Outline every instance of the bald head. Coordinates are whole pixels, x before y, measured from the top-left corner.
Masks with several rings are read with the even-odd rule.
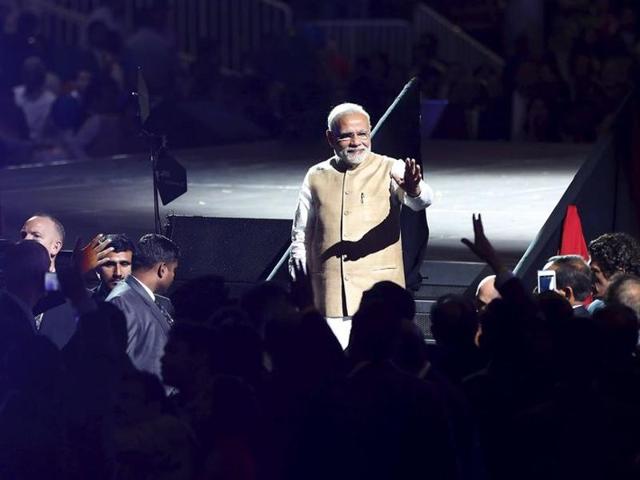
[[[605,302],[607,305],[616,304],[620,304],[628,307],[634,311],[639,322],[640,322],[640,277],[630,274],[615,274],[605,294]]]
[[[53,216],[46,214],[36,214],[27,220],[21,229],[20,233],[23,240],[34,240],[44,246],[48,251],[50,258],[50,271],[55,271],[55,258],[62,248],[64,240],[64,229],[61,223]]]
[[[490,302],[497,298],[501,298],[500,294],[495,287],[495,283],[496,275],[491,275],[482,279],[478,285],[475,297],[477,308],[480,311],[484,310]]]

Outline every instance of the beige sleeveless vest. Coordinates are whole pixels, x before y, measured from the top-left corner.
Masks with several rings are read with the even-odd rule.
[[[357,311],[363,293],[379,281],[388,280],[404,287],[404,276],[400,234],[400,201],[391,190],[391,179],[390,174],[394,159],[372,153],[358,166],[352,170],[345,169],[335,157],[328,162],[323,162],[309,173],[309,183],[315,211],[312,230],[313,236],[309,242],[308,265],[314,290],[316,305],[322,314],[329,317],[351,316]]]

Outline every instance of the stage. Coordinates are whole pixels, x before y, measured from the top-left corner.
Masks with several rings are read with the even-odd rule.
[[[430,141],[423,144],[423,161],[426,181],[434,188],[435,200],[427,212],[431,234],[428,258],[442,260],[469,260],[474,259],[458,239],[472,235],[471,216],[476,211],[482,213],[486,233],[509,264],[517,261],[543,224],[590,151],[591,145],[540,144]],[[53,165],[31,165],[0,170],[0,205],[3,214],[2,237],[16,240],[23,221],[34,212],[45,211],[59,217],[67,229],[66,249],[71,249],[77,235],[87,240],[97,233],[124,232],[135,238],[153,230],[153,207],[150,165],[146,155],[127,155],[82,162],[63,162]],[[272,141],[172,153],[187,168],[189,192],[166,207],[161,207],[161,213],[216,217],[289,219],[293,216],[299,187],[308,167],[330,155],[329,149],[320,141],[312,146]]]

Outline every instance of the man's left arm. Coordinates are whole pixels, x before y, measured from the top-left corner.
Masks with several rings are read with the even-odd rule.
[[[395,193],[403,204],[415,211],[420,211],[431,205],[433,198],[433,192],[431,187],[422,179],[420,167],[414,159],[407,158],[406,160],[396,160],[391,168],[392,185]]]

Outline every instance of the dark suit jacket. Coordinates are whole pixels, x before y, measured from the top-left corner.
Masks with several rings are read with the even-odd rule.
[[[573,308],[573,313],[575,317],[583,317],[588,318],[591,316],[589,312],[586,307],[582,306],[578,306],[578,307]]]
[[[102,283],[100,283],[95,287],[89,290],[89,291],[93,300],[97,302],[104,301],[105,301],[108,296],[111,293],[107,289]]]
[[[125,281],[118,284],[111,292],[106,300],[116,306],[124,313],[127,322],[128,338],[127,353],[136,368],[142,370],[150,372],[161,378],[161,371],[160,362],[168,336],[170,325],[167,318],[141,285],[133,277],[129,277]]]
[[[3,336],[18,335],[25,335],[36,334],[34,318],[25,311],[25,307],[19,304],[12,295],[5,291],[0,290],[0,328]]]
[[[76,314],[71,304],[64,296],[61,292],[50,292],[38,302],[34,308],[34,315],[44,313],[38,330],[40,334],[46,337],[50,340],[60,349],[64,347],[76,331],[77,321]]]

